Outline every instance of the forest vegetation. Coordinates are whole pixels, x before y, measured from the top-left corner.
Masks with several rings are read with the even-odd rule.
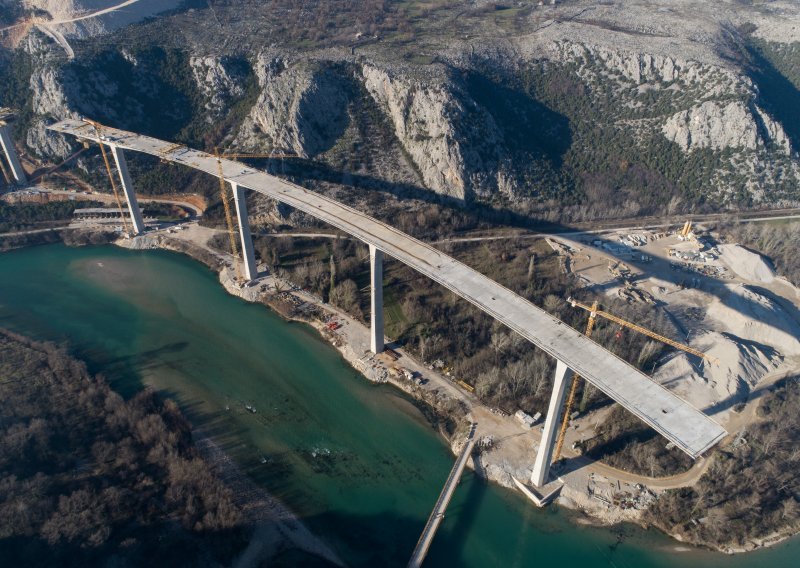
[[[193,445],[190,426],[174,402],[162,399],[148,389],[125,401],[99,376],[91,376],[84,364],[70,357],[64,349],[0,330],[0,484],[0,555],[4,565],[83,566],[112,561],[119,566],[167,565],[174,566],[209,566],[229,563],[247,539],[230,492],[212,473]]]
[[[692,542],[710,543],[720,546],[744,547],[749,542],[776,534],[792,534],[800,528],[800,453],[796,441],[800,435],[800,376],[791,376],[782,380],[772,389],[764,393],[757,411],[759,420],[748,428],[732,445],[716,451],[710,468],[694,487],[669,491],[659,499],[647,514],[648,521],[668,532],[679,535]]]

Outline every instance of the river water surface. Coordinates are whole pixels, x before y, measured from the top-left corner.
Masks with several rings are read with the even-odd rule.
[[[297,513],[312,531],[332,546],[348,564],[356,566],[404,566],[454,460],[444,443],[406,396],[389,387],[370,384],[343,362],[338,353],[305,325],[286,323],[262,306],[248,304],[225,293],[212,272],[190,258],[163,251],[134,252],[112,247],[73,248],[51,245],[0,254],[0,325],[39,339],[64,343],[126,396],[148,384],[176,399],[196,426],[209,432],[239,462],[247,473]],[[675,542],[658,533],[630,526],[602,529],[574,524],[572,512],[554,507],[539,511],[512,492],[480,481],[467,470],[429,553],[425,566],[531,566],[549,563],[564,567],[797,567],[800,539],[767,550],[731,557],[699,550],[682,551]]]

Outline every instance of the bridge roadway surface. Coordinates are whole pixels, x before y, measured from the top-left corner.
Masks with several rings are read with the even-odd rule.
[[[467,438],[466,443],[449,474],[444,486],[419,539],[408,564],[408,568],[417,568],[421,566],[440,524],[465,467],[475,443],[475,435],[477,424],[473,423]]]
[[[690,456],[695,459],[726,436],[725,430],[713,420],[598,344],[520,296],[453,258],[389,225],[334,200],[238,162],[222,158],[223,174],[225,179],[284,203],[318,218],[346,232],[415,269],[470,302],[566,365],[665,437]],[[148,154],[218,176],[217,158],[211,154],[149,137],[104,126],[102,143]],[[93,127],[80,120],[65,120],[48,127],[55,131],[95,142],[100,142]]]

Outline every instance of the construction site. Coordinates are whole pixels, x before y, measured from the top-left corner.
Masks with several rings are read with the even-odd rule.
[[[561,235],[522,235],[545,242],[558,257],[560,270],[594,299],[590,305],[565,296],[563,302],[586,315],[586,327],[569,338],[590,339],[597,319],[615,324],[621,333],[637,333],[671,348],[668,359],[654,364],[652,378],[627,366],[641,378],[634,384],[611,386],[621,375],[605,374],[587,360],[573,358],[569,368],[559,362],[549,408],[499,409],[481,404],[475,393],[475,378],[450,373],[447,361],[422,362],[395,343],[385,349],[382,291],[381,250],[371,243],[372,287],[371,328],[317,296],[271,273],[266,265],[256,262],[243,189],[263,186],[249,178],[258,172],[231,159],[296,157],[292,154],[194,153],[181,144],[150,143],[87,119],[56,126],[100,147],[112,195],[102,197],[117,207],[77,209],[72,229],[113,224],[123,246],[134,248],[171,248],[192,254],[198,250],[221,265],[220,278],[230,292],[251,301],[289,304],[288,316],[311,322],[368,380],[392,383],[437,408],[459,406],[470,426],[468,439],[453,437],[454,450],[463,451],[450,478],[419,543],[427,551],[462,469],[468,462],[480,475],[521,492],[540,507],[553,502],[583,510],[607,523],[639,519],[664,490],[692,486],[707,470],[712,459],[703,455],[727,435],[723,445],[747,444],[747,428],[755,418],[756,394],[800,368],[800,326],[797,288],[777,275],[765,258],[736,244],[720,244],[715,236],[692,221],[664,230],[587,231]],[[226,228],[210,229],[196,224],[203,211],[184,199],[185,220],[165,224],[142,216],[120,144],[206,169],[218,178]],[[666,450],[684,451],[697,461],[685,472],[664,478],[627,472],[581,455],[586,443],[593,439],[612,407],[586,412],[580,398],[589,391],[588,383],[596,385],[664,434]],[[609,297],[663,312],[673,327],[670,334],[658,333],[604,309],[604,300]],[[362,233],[366,220],[356,225],[329,211],[322,214],[336,226],[392,251],[392,256],[403,259],[403,247],[375,233]],[[451,259],[417,241],[407,245],[416,251],[405,260],[432,275]],[[503,288],[461,292],[458,284],[432,276],[480,307],[497,300]],[[4,140],[8,166],[15,180],[3,169],[7,181],[26,188],[27,180],[10,144]],[[486,308],[514,329],[540,342],[541,329],[530,330],[509,311]],[[56,189],[33,186],[12,193],[18,202],[58,194]],[[226,236],[230,251],[226,254],[208,245],[219,233]],[[292,202],[298,207],[339,207],[334,201],[304,206],[305,195]],[[673,423],[663,422],[672,410],[681,417]],[[452,278],[473,282],[469,270]],[[291,189],[268,189],[280,198]],[[425,554],[423,549],[412,563],[418,566]],[[66,199],[75,199],[74,191],[63,190]],[[560,356],[576,357],[569,347]],[[109,145],[115,166],[105,150]],[[422,253],[435,255],[421,261]]]

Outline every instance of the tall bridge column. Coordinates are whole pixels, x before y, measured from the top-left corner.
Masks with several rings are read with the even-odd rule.
[[[249,281],[254,280],[258,275],[252,239],[248,219],[246,201],[243,188],[234,182],[230,182],[232,187],[242,249],[244,261],[244,276]]]
[[[2,147],[11,170],[13,177],[18,184],[25,184],[27,181],[26,175],[20,163],[8,129],[7,125],[3,124],[0,127],[0,144]]]
[[[542,487],[546,482],[548,477],[561,410],[563,406],[566,392],[566,387],[573,373],[561,360],[557,361],[554,383],[541,441],[538,450],[531,479],[532,484],[537,487]]]
[[[134,192],[126,161],[123,150],[114,145],[110,145],[115,161],[128,206],[133,226],[134,234],[141,234],[144,230],[144,225],[141,213],[136,196]]]
[[[381,353],[384,349],[384,329],[383,306],[383,272],[382,268],[383,258],[383,252],[372,245],[369,245],[370,255],[371,279],[371,349],[373,353]]]

